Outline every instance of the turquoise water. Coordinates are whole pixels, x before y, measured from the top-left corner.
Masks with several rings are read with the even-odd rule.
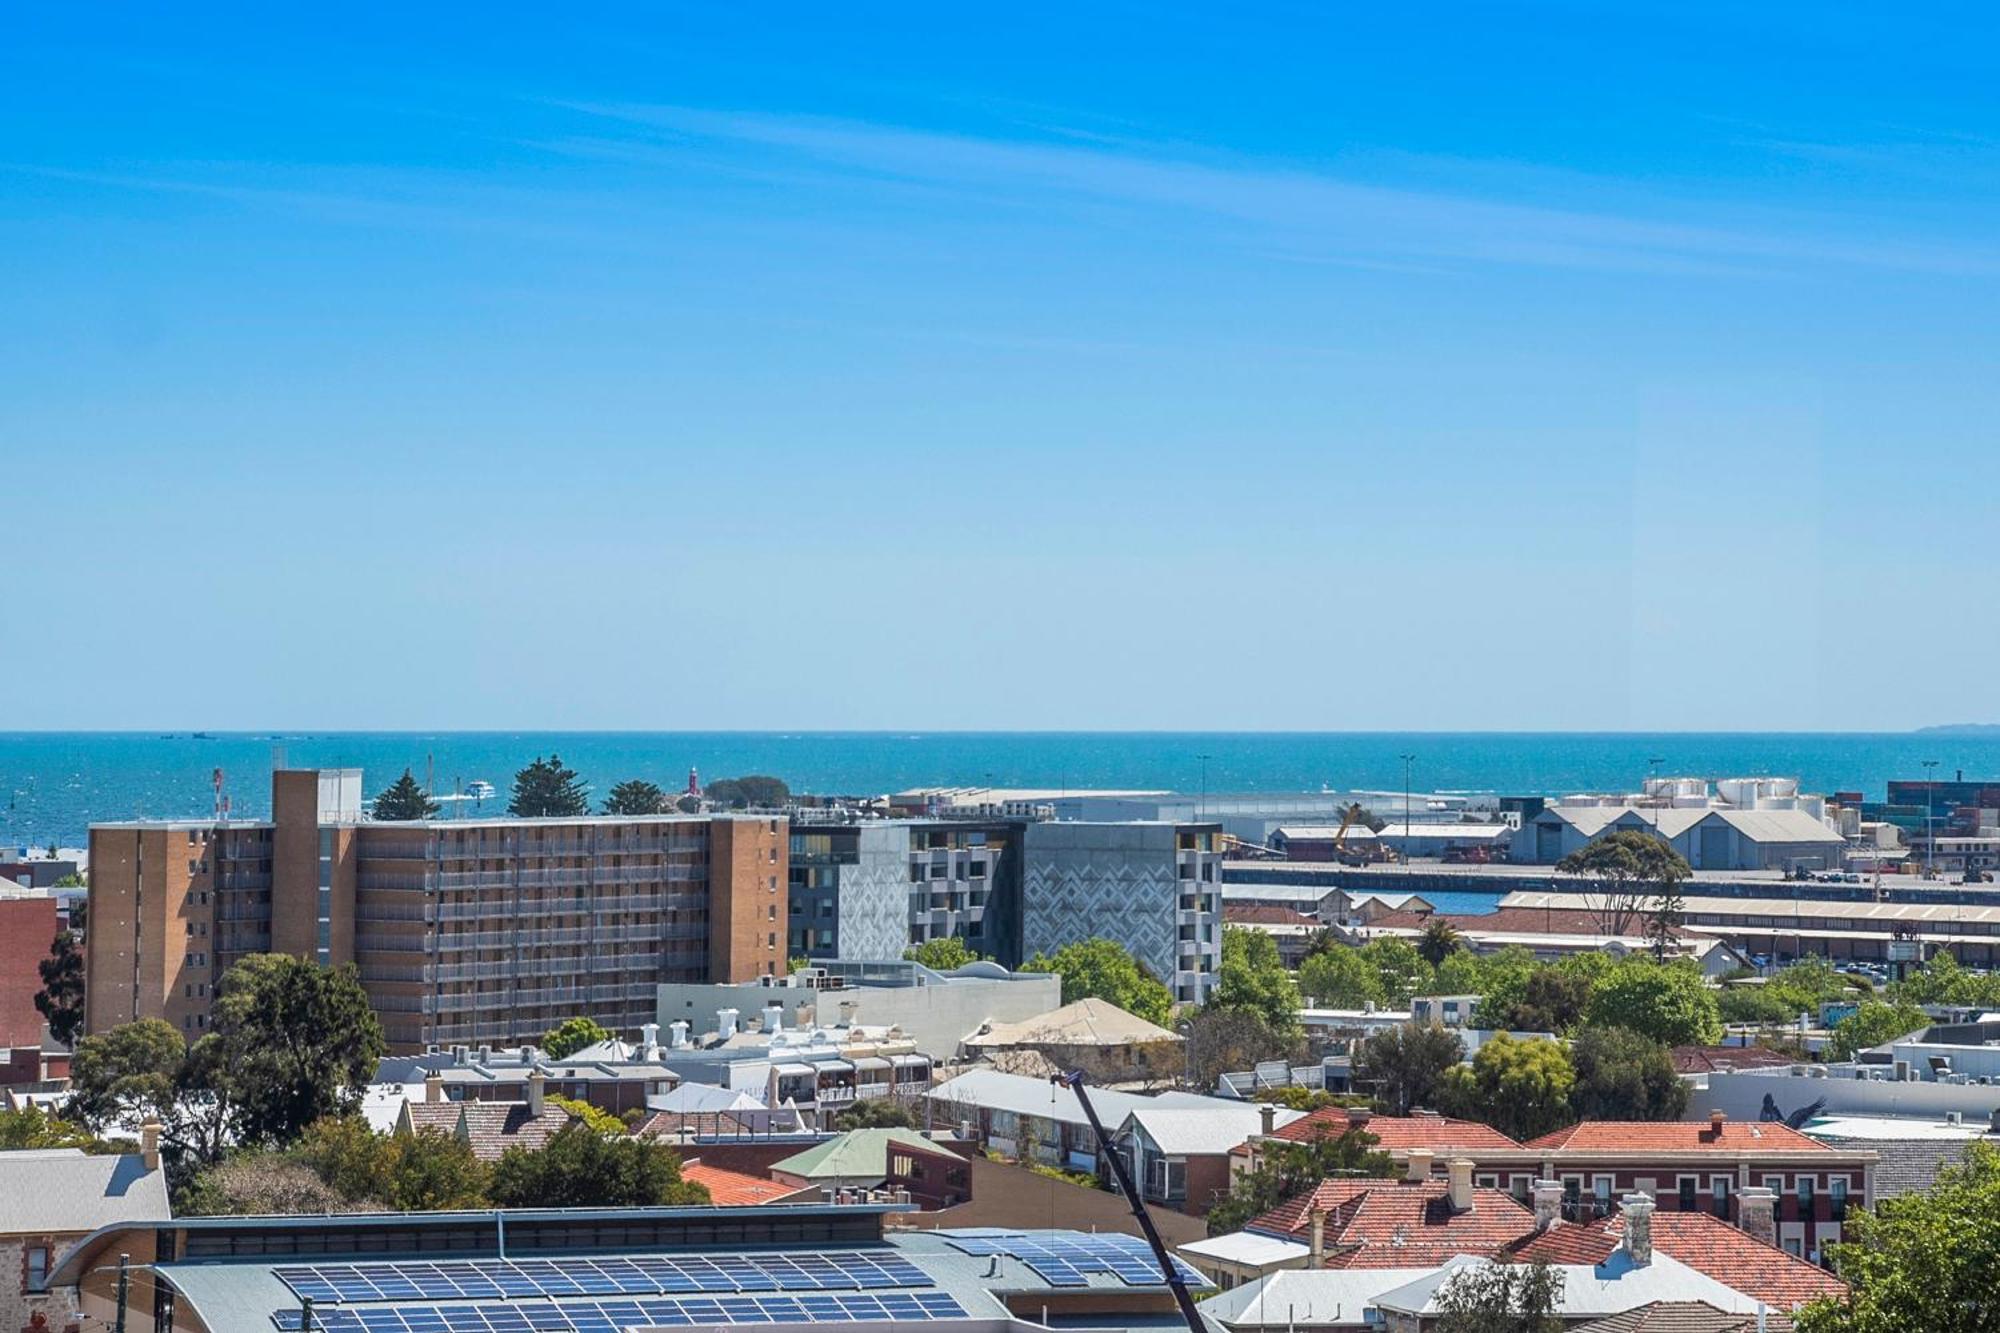
[[[360,766],[371,794],[410,766],[421,779],[430,760],[441,792],[474,778],[490,781],[504,793],[514,770],[539,754],[557,751],[601,793],[620,780],[639,776],[678,790],[692,765],[706,777],[758,772],[777,774],[804,792],[881,793],[924,784],[1195,790],[1204,782],[1209,792],[1316,792],[1323,787],[1401,789],[1405,774],[1399,754],[1413,753],[1416,788],[1542,794],[1588,789],[1630,789],[1659,757],[1661,772],[1707,776],[1797,775],[1811,791],[1858,790],[1878,800],[1889,777],[1922,778],[1921,760],[1938,759],[1940,775],[2000,776],[2000,735],[1849,734],[1369,733],[217,733],[213,739],[128,733],[0,733],[0,834],[7,843],[79,842],[91,820],[201,815],[211,809],[211,771],[223,768],[235,813],[253,817],[266,811],[274,747],[293,765]]]

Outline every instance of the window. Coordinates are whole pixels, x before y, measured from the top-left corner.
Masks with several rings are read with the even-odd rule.
[[[29,1291],[40,1291],[46,1289],[50,1259],[50,1248],[45,1246],[31,1246],[26,1249],[26,1279],[25,1288]]]
[[[1694,1212],[1697,1207],[1697,1182],[1694,1176],[1680,1176],[1678,1180],[1678,1210],[1684,1212]]]
[[[1730,1178],[1726,1176],[1716,1176],[1711,1179],[1712,1195],[1712,1212],[1717,1218],[1727,1221],[1730,1217],[1730,1199],[1731,1185]]]
[[[1801,1219],[1810,1220],[1813,1216],[1814,1194],[1813,1177],[1802,1175],[1797,1178],[1796,1195]]]
[[[1831,1220],[1839,1222],[1846,1220],[1849,1183],[1846,1179],[1837,1177],[1830,1182]]]

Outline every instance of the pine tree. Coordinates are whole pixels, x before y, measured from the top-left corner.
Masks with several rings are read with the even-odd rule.
[[[525,818],[584,816],[588,813],[588,787],[575,771],[564,766],[558,755],[552,753],[546,760],[539,757],[515,775],[508,813]]]
[[[660,787],[649,781],[635,779],[615,784],[604,804],[603,813],[613,815],[650,815],[662,813],[666,807],[666,795]]]
[[[63,930],[55,936],[50,956],[40,961],[38,966],[43,988],[34,997],[34,1006],[46,1021],[51,1037],[66,1045],[73,1044],[83,1031],[85,990],[83,959],[79,936],[72,930]]]
[[[379,821],[402,821],[426,819],[436,814],[441,808],[414,779],[407,767],[401,778],[377,796],[372,807],[372,817]]]

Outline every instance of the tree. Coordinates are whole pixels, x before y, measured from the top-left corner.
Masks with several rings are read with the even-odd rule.
[[[413,1134],[391,1135],[397,1149],[393,1167],[393,1191],[385,1203],[398,1211],[431,1211],[482,1207],[485,1203],[488,1167],[477,1159],[468,1143],[444,1129],[426,1126]]]
[[[663,813],[667,806],[667,794],[656,784],[639,778],[615,784],[603,805],[603,813],[610,815],[643,816]]]
[[[1298,970],[1298,988],[1314,1002],[1325,1007],[1359,1009],[1370,1003],[1380,1004],[1383,999],[1381,976],[1360,949],[1337,944],[1322,951],[1310,954],[1302,961]]]
[[[1489,1011],[1490,997],[1483,999],[1479,1013],[1481,1021],[1506,1030],[1567,1034],[1581,1021],[1592,991],[1592,983],[1584,974],[1545,964],[1536,968],[1528,975],[1517,999],[1501,1008]]]
[[[710,783],[704,791],[712,804],[733,808],[782,808],[790,802],[789,786],[781,779],[766,775],[747,775],[742,777],[719,779]]]
[[[411,1211],[482,1207],[485,1203],[485,1167],[473,1154],[469,1144],[442,1129],[427,1126],[412,1134],[378,1134],[357,1116],[326,1118],[310,1126],[290,1156],[313,1170],[348,1208]]]
[[[493,1169],[487,1195],[495,1206],[518,1208],[593,1207],[637,1207],[710,1202],[706,1188],[681,1178],[679,1157],[667,1146],[648,1138],[605,1134],[577,1120],[559,1131],[540,1149],[509,1148]]]
[[[1936,1004],[2000,1008],[2000,973],[1990,972],[1975,974],[1964,970],[1950,951],[1940,949],[1923,967],[1911,970],[1894,988],[1896,997],[1914,1004]]]
[[[984,956],[970,949],[962,938],[957,936],[942,936],[905,949],[903,957],[935,971],[948,972],[981,960]]]
[[[1457,1065],[1445,1073],[1440,1095],[1446,1111],[1489,1124],[1509,1136],[1523,1142],[1575,1122],[1570,1103],[1577,1076],[1562,1045],[1549,1039],[1516,1039],[1504,1032],[1495,1034],[1480,1047],[1469,1065]]]
[[[373,819],[380,821],[405,821],[426,819],[436,815],[441,808],[414,778],[410,769],[406,768],[399,779],[375,797],[371,812]]]
[[[1254,1014],[1272,1034],[1283,1037],[1298,1032],[1300,999],[1296,984],[1281,962],[1274,938],[1265,932],[1237,927],[1224,927],[1218,972],[1207,1005],[1220,1010],[1235,1010]]]
[[[356,1210],[307,1165],[274,1150],[246,1150],[201,1171],[173,1200],[176,1215],[290,1215],[323,1214]]]
[[[860,1100],[837,1114],[831,1127],[838,1132],[871,1128],[919,1128],[909,1104],[886,1096]]]
[[[76,1045],[71,1065],[71,1094],[65,1113],[99,1134],[155,1121],[162,1126],[162,1145],[177,1175],[219,1159],[232,1134],[233,1107],[209,1088],[202,1074],[206,1062],[195,1060],[179,1031],[161,1019],[143,1019],[82,1038]]]
[[[588,813],[589,789],[576,772],[563,765],[559,755],[553,753],[546,759],[538,757],[515,775],[508,812],[512,815],[525,818],[578,817]]]
[[[1572,1104],[1577,1119],[1678,1121],[1688,1104],[1689,1086],[1677,1073],[1667,1047],[1622,1027],[1586,1028],[1576,1036],[1569,1053],[1576,1077]]]
[[[1213,1088],[1224,1073],[1247,1070],[1266,1061],[1281,1060],[1291,1063],[1305,1055],[1304,1041],[1296,1026],[1288,1033],[1274,1033],[1259,1013],[1246,1009],[1219,1008],[1211,1004],[1184,1017],[1180,1025],[1189,1082],[1200,1088]]]
[[[1685,959],[1659,963],[1647,957],[1628,958],[1606,972],[1594,985],[1584,1019],[1589,1025],[1625,1027],[1666,1045],[1711,1044],[1721,1039],[1722,1031],[1717,999],[1696,964]]]
[[[1062,978],[1061,1000],[1065,1005],[1086,998],[1098,998],[1163,1027],[1172,1019],[1173,995],[1117,943],[1100,937],[1068,943],[1053,954],[1038,953],[1023,965],[1024,972],[1058,973]]]
[[[1371,941],[1359,949],[1365,960],[1376,970],[1383,1003],[1392,1006],[1404,1006],[1424,987],[1429,975],[1429,968],[1414,946],[1404,939],[1390,936]]]
[[[1793,1315],[1799,1333],[1990,1333],[2000,1326],[2000,1306],[1994,1300],[1995,1274],[2000,1272],[2000,1149],[1977,1143],[1969,1145],[1964,1164],[1942,1170],[1929,1193],[1911,1193],[1878,1202],[1873,1211],[1850,1211],[1844,1241],[1829,1246],[1833,1268],[1851,1287],[1845,1297],[1815,1301]]]
[[[561,1060],[577,1051],[607,1040],[614,1035],[590,1017],[578,1016],[566,1020],[544,1033],[539,1043],[540,1048],[550,1059]]]
[[[72,1045],[83,1032],[85,996],[84,963],[79,930],[82,924],[73,919],[72,928],[59,931],[53,939],[50,955],[39,962],[38,968],[42,986],[32,1002],[47,1024],[51,1038],[65,1045]]]
[[[1860,1004],[1855,1011],[1839,1021],[1832,1030],[1827,1056],[1835,1061],[1851,1059],[1858,1052],[1890,1041],[1928,1026],[1932,1020],[1922,1010],[1906,1002],[1885,1003],[1869,1000]]]
[[[326,1117],[309,1125],[293,1151],[294,1159],[310,1168],[345,1203],[385,1206],[393,1193],[397,1151],[392,1137],[375,1132],[359,1115]]]
[[[1435,1333],[1560,1333],[1565,1321],[1556,1313],[1563,1294],[1564,1274],[1540,1259],[1532,1264],[1489,1263],[1459,1268],[1440,1287],[1435,1297],[1439,1314]]]
[[[84,1127],[48,1114],[39,1107],[30,1104],[17,1111],[0,1110],[0,1151],[31,1149],[78,1148],[87,1151],[101,1151],[105,1146]]]
[[[1228,1234],[1283,1203],[1318,1186],[1324,1179],[1362,1177],[1385,1178],[1394,1174],[1394,1163],[1387,1153],[1377,1150],[1378,1138],[1362,1128],[1350,1126],[1337,1133],[1330,1128],[1304,1140],[1265,1139],[1259,1146],[1257,1168],[1235,1176],[1228,1194],[1207,1211],[1207,1229],[1210,1236]]]
[[[1419,955],[1434,968],[1443,963],[1446,958],[1463,947],[1459,932],[1451,922],[1441,917],[1434,916],[1425,923],[1415,946]]]
[[[206,1076],[238,1108],[238,1129],[245,1144],[289,1144],[317,1119],[355,1109],[386,1048],[383,1032],[352,964],[333,969],[288,954],[248,955],[226,971],[216,991],[213,1030],[198,1043],[214,1061]]]
[[[1585,906],[1592,913],[1603,935],[1625,936],[1636,919],[1645,918],[1658,948],[1678,935],[1679,885],[1692,873],[1686,861],[1670,845],[1647,830],[1625,829],[1600,837],[1558,862],[1556,871],[1596,879],[1598,892],[1585,896]]]
[[[1356,1083],[1372,1086],[1377,1099],[1390,1114],[1407,1115],[1413,1108],[1435,1105],[1446,1074],[1463,1059],[1463,1045],[1459,1037],[1440,1025],[1410,1023],[1387,1029],[1363,1041],[1353,1060]]]

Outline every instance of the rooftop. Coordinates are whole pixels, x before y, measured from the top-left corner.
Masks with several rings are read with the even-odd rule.
[[[696,1161],[684,1164],[681,1169],[683,1179],[701,1184],[708,1190],[711,1202],[717,1206],[734,1207],[771,1203],[798,1193],[798,1188],[768,1179],[711,1166]]]
[[[1016,1022],[990,1023],[964,1041],[964,1045],[977,1048],[1025,1045],[1120,1046],[1147,1043],[1183,1041],[1179,1035],[1092,996]]]
[[[1844,1294],[1847,1285],[1818,1266],[1761,1241],[1738,1228],[1702,1212],[1655,1211],[1652,1218],[1652,1239],[1655,1255],[1664,1254],[1745,1295],[1785,1311],[1818,1297]],[[1559,1222],[1513,1251],[1517,1260],[1544,1259],[1554,1263],[1594,1264],[1603,1262],[1620,1248],[1626,1221],[1621,1213],[1607,1218],[1578,1223]]]
[[[89,1155],[78,1149],[34,1149],[0,1152],[0,1235],[71,1235],[88,1233],[118,1221],[161,1221],[171,1216],[163,1170],[146,1170],[141,1155]]]
[[[1585,1121],[1529,1141],[1526,1147],[1583,1151],[1620,1152],[1741,1151],[1826,1151],[1827,1146],[1781,1123],[1724,1120],[1718,1133],[1709,1121]]]
[[[509,1148],[540,1149],[573,1119],[567,1111],[551,1106],[536,1117],[525,1102],[474,1101],[407,1101],[402,1118],[413,1131],[435,1127],[466,1142],[478,1160],[496,1163]]]
[[[1362,1114],[1357,1126],[1375,1137],[1382,1152],[1404,1152],[1413,1148],[1441,1151],[1475,1151],[1483,1149],[1512,1149],[1521,1145],[1490,1126],[1481,1123],[1431,1115],[1400,1117]],[[1271,1137],[1291,1141],[1305,1141],[1320,1135],[1339,1135],[1358,1122],[1345,1108],[1332,1107],[1320,1109],[1277,1129]]]
[[[899,1148],[931,1154],[952,1152],[948,1147],[914,1130],[895,1127],[858,1129],[846,1132],[773,1163],[770,1169],[809,1179],[879,1180],[887,1175],[891,1148]]]
[[[1311,1214],[1325,1209],[1325,1266],[1336,1268],[1376,1268],[1438,1265],[1458,1255],[1487,1255],[1519,1242],[1535,1230],[1532,1211],[1504,1191],[1479,1186],[1473,1190],[1471,1208],[1463,1213],[1451,1210],[1447,1180],[1434,1177],[1425,1181],[1331,1179],[1249,1223],[1248,1229],[1295,1240],[1309,1237]]]

